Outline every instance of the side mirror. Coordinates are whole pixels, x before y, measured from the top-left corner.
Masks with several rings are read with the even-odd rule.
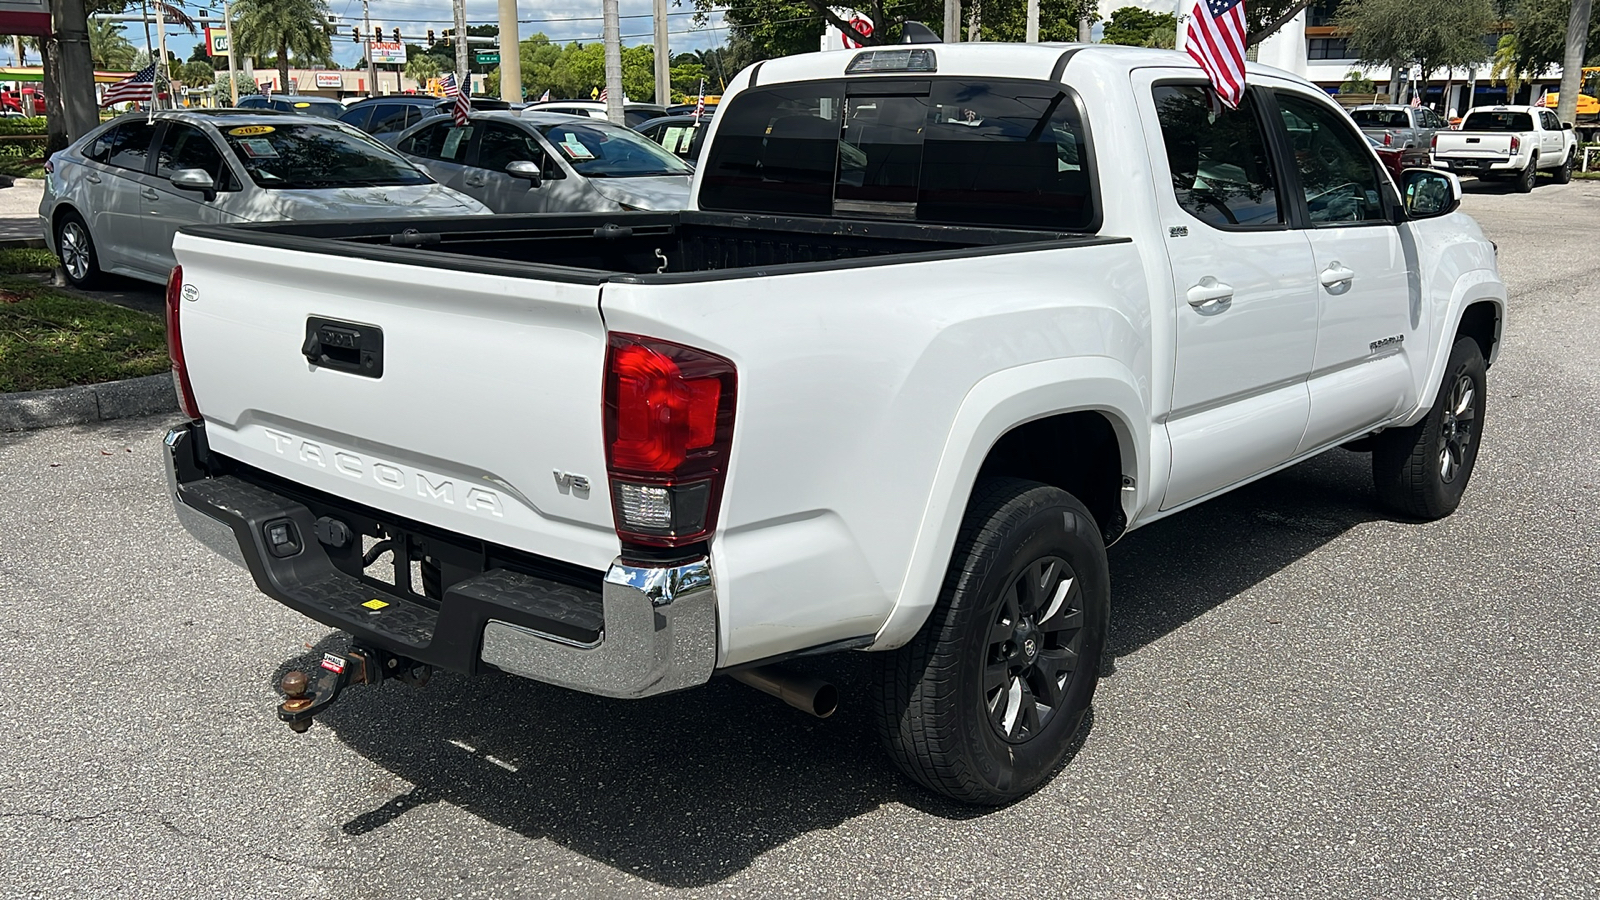
[[[542,183],[542,171],[539,164],[531,161],[517,160],[507,164],[505,172],[512,177],[526,180],[530,182],[530,188],[539,188]]]
[[[1571,122],[1562,122],[1562,129],[1567,131],[1573,130],[1574,124]]]
[[[207,201],[215,199],[217,193],[212,176],[203,169],[180,169],[170,177],[169,181],[175,188],[192,191],[201,192]]]
[[[1460,206],[1462,191],[1459,179],[1454,174],[1432,169],[1410,169],[1403,172],[1401,189],[1407,214],[1414,219],[1434,218],[1454,212]]]

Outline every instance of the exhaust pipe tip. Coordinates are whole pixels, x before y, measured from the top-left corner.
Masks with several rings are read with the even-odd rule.
[[[794,708],[818,718],[827,718],[836,711],[838,703],[838,692],[835,686],[824,680],[788,671],[775,666],[765,666],[728,673],[733,679],[761,691],[782,701]]]

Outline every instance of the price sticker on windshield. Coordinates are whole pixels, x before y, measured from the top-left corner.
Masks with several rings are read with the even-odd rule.
[[[581,142],[576,134],[569,132],[558,145],[572,160],[591,160],[595,158],[594,153]]]
[[[245,154],[254,159],[278,158],[279,154],[268,139],[259,138],[241,140],[239,143]]]
[[[233,128],[228,131],[229,136],[247,137],[263,135],[272,133],[276,130],[275,127],[267,125],[248,125]]]

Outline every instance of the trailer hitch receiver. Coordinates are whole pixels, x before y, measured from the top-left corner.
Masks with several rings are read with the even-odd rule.
[[[308,731],[315,716],[331,705],[345,688],[354,685],[378,685],[388,678],[400,680],[417,687],[424,685],[431,675],[431,667],[390,654],[354,646],[342,656],[326,652],[317,668],[310,674],[294,669],[282,676],[279,688],[286,698],[278,705],[278,718],[299,734]]]

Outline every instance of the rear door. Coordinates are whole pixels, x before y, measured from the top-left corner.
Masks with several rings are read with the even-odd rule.
[[[459,127],[450,119],[441,117],[438,121],[420,129],[398,142],[397,149],[422,167],[438,182],[477,199],[481,199],[467,183],[469,153],[475,131],[480,127],[476,121]]]
[[[1422,325],[1420,288],[1407,275],[1416,264],[1417,248],[1392,220],[1396,198],[1361,136],[1338,107],[1323,96],[1282,81],[1266,79],[1295,162],[1284,180],[1294,198],[1315,258],[1317,322],[1315,356],[1309,381],[1310,415],[1298,451],[1306,453],[1386,421],[1408,404],[1413,387],[1409,354],[1427,347]]]
[[[1308,417],[1309,403],[1306,385],[1316,346],[1317,306],[1311,249],[1304,232],[1293,227],[1259,92],[1250,90],[1238,110],[1223,109],[1208,85],[1182,70],[1136,70],[1133,80],[1140,99],[1176,301],[1176,352],[1169,431],[1172,449],[1171,476],[1162,507],[1170,508],[1217,491],[1288,461],[1295,455]]]
[[[90,162],[88,208],[83,210],[103,268],[129,270],[150,277],[160,266],[149,255],[149,242],[141,239],[144,200],[140,193],[147,189],[141,182],[150,162],[151,148],[157,129],[155,124],[134,119],[117,126],[105,143],[94,148],[99,158]]]

